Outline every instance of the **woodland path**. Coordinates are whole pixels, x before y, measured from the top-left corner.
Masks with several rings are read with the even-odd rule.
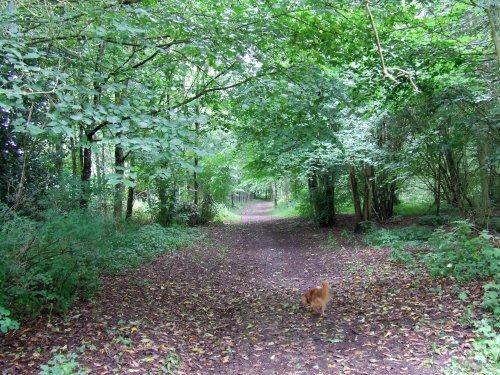
[[[205,237],[188,249],[165,255],[135,271],[119,276],[107,277],[93,302],[79,304],[65,317],[42,318],[5,339],[0,350],[0,366],[6,374],[35,374],[57,351],[78,353],[78,362],[95,374],[152,373],[203,374],[438,374],[452,356],[461,354],[472,337],[471,329],[458,324],[464,305],[457,297],[458,289],[447,280],[428,277],[424,274],[412,275],[410,271],[388,260],[388,249],[373,249],[363,243],[361,236],[351,234],[352,224],[349,217],[340,217],[338,228],[322,229],[301,219],[276,219],[269,216],[270,202],[256,202],[244,210],[240,224],[204,227]],[[324,317],[315,316],[300,306],[301,292],[308,287],[319,284],[324,278],[332,283],[332,299]]]

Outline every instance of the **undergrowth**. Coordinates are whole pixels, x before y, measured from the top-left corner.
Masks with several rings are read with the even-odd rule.
[[[290,205],[287,207],[283,205],[278,205],[278,207],[277,208],[273,208],[270,213],[273,217],[282,218],[289,218],[298,217],[299,215],[298,211],[294,205]]]
[[[365,241],[370,245],[377,247],[391,247],[390,257],[394,261],[399,262],[410,266],[417,263],[422,264],[426,267],[431,275],[445,277],[453,277],[460,284],[475,279],[488,281],[484,286],[482,306],[487,312],[486,316],[475,323],[478,338],[473,344],[472,355],[473,359],[469,361],[454,360],[449,370],[449,374],[492,374],[499,373],[500,362],[500,250],[498,246],[500,238],[486,231],[477,232],[473,224],[467,221],[454,221],[447,227],[438,228],[433,233],[430,228],[416,225],[396,229],[372,228],[365,234]],[[423,224],[436,224],[435,217],[428,216],[419,221]],[[444,218],[442,222],[447,222],[449,218]]]
[[[16,328],[15,322],[11,318],[10,311],[14,318],[33,317],[43,312],[64,311],[77,299],[86,299],[92,296],[99,285],[101,276],[106,273],[124,272],[129,269],[151,260],[163,252],[172,251],[187,244],[198,235],[196,229],[179,227],[164,228],[156,224],[140,226],[134,224],[118,223],[81,210],[62,213],[54,210],[46,211],[40,220],[36,221],[17,215],[2,205],[0,212],[0,322],[3,331]]]
[[[226,224],[238,222],[240,219],[240,215],[239,215],[222,203],[215,203],[214,205],[215,215],[212,221],[216,223],[222,223]]]

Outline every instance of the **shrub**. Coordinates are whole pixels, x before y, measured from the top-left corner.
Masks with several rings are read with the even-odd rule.
[[[105,272],[119,272],[153,259],[161,253],[173,250],[190,242],[199,233],[192,228],[164,228],[156,224],[138,227],[128,224],[117,227],[115,222],[87,212],[78,210],[62,214],[54,210],[45,212],[42,221],[34,221],[14,214],[4,207],[0,207],[0,305],[10,309],[14,316],[37,315],[45,308],[63,312],[76,298],[89,298],[99,286],[101,274]],[[7,323],[5,312],[0,320]]]
[[[196,204],[188,202],[177,202],[175,208],[175,221],[180,224],[186,224],[190,226],[195,226],[201,222],[201,217],[199,208]]]
[[[366,231],[365,240],[369,245],[380,247],[386,246],[395,249],[399,249],[407,247],[414,247],[419,245],[426,241],[430,238],[432,231],[430,228],[414,225],[396,229],[377,228],[371,229]]]
[[[406,264],[413,264],[415,263],[415,259],[412,253],[408,251],[396,249],[395,249],[391,251],[390,256],[391,259],[396,262]]]
[[[225,204],[221,203],[215,203],[214,206],[215,214],[213,220],[213,222],[218,223],[226,223],[235,222],[239,220],[240,216],[231,211]]]
[[[430,215],[425,215],[420,217],[419,217],[417,221],[419,225],[440,226],[446,224],[450,222],[450,217],[446,215],[442,216]]]
[[[482,306],[492,311],[494,320],[494,326],[498,329],[500,329],[500,297],[499,299],[500,291],[500,283],[493,283],[495,282],[484,285],[485,293],[483,299]],[[497,273],[497,278],[499,276]]]
[[[432,274],[443,276],[452,276],[461,281],[466,281],[476,278],[483,279],[491,277],[498,277],[500,270],[500,249],[494,246],[491,240],[491,236],[488,232],[484,231],[477,236],[473,236],[473,225],[466,221],[456,221],[451,231],[447,231],[443,229],[437,229],[429,240],[431,251],[422,258]]]
[[[125,271],[129,268],[136,267],[145,262],[151,261],[159,255],[166,252],[171,252],[182,246],[189,244],[194,238],[199,237],[199,232],[194,229],[179,227],[163,227],[155,223],[156,224],[145,225],[134,231],[128,231],[117,233],[108,240],[108,244],[105,248],[98,256],[98,261],[101,268],[107,272],[116,273]]]
[[[43,306],[59,309],[66,309],[76,297],[90,295],[99,282],[94,256],[102,245],[102,240],[112,233],[113,227],[101,219],[84,212],[77,211],[64,214],[60,214],[54,211],[47,211],[44,215],[44,221],[36,222],[19,216],[3,217],[0,233],[0,260],[0,304],[9,307],[17,315],[36,315]]]
[[[214,199],[213,199],[212,195],[211,195],[207,193],[205,195],[201,205],[200,222],[200,223],[205,224],[213,220],[215,216],[216,212]]]

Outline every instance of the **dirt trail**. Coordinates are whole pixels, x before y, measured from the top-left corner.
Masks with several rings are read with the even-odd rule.
[[[77,305],[66,317],[39,320],[20,333],[9,336],[1,343],[0,366],[6,373],[25,374],[38,373],[40,364],[48,361],[56,351],[79,353],[79,363],[96,374],[136,373],[220,374],[437,374],[453,355],[461,354],[472,332],[457,324],[464,307],[457,297],[457,288],[445,280],[413,275],[388,260],[388,251],[367,247],[360,237],[351,234],[352,224],[349,217],[340,217],[338,227],[328,230],[299,219],[278,220],[269,216],[270,202],[258,202],[245,209],[240,224],[206,227],[205,238],[192,247],[173,255],[166,255],[138,270],[119,277],[107,277],[94,302]],[[324,317],[315,316],[299,305],[301,292],[308,287],[319,284],[324,278],[332,283],[332,300]]]

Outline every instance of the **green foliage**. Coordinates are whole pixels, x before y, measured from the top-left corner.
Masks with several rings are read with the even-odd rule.
[[[411,265],[415,263],[415,259],[412,253],[411,252],[399,249],[392,249],[390,253],[390,258],[394,261],[399,263]]]
[[[500,336],[498,333],[498,328],[496,329],[492,326],[490,321],[484,319],[476,323],[476,331],[479,336],[479,338],[472,343],[472,348],[471,353],[472,358],[465,361],[459,361],[454,358],[450,367],[445,370],[445,374],[454,375],[467,375],[471,374],[486,375],[495,375],[499,373],[500,363]]]
[[[232,223],[236,222],[240,220],[240,215],[237,214],[231,210],[223,203],[215,203],[214,206],[215,211],[215,215],[213,219],[213,222],[218,223],[223,223],[225,224]]]
[[[173,350],[171,350],[167,353],[166,364],[167,365],[162,366],[163,371],[167,374],[172,375],[174,375],[180,370],[181,366],[181,359],[179,355]]]
[[[299,216],[296,206],[291,204],[287,207],[282,203],[277,205],[279,206],[278,207],[271,210],[270,214],[275,217],[280,218],[291,218]]]
[[[497,277],[500,273],[500,249],[492,244],[492,237],[488,232],[482,231],[477,237],[473,233],[473,226],[470,222],[464,221],[455,221],[451,230],[437,229],[429,240],[431,251],[422,258],[423,262],[429,267],[429,271],[434,275],[447,276],[452,276],[461,281],[466,281],[475,278],[485,279],[491,277]]]
[[[76,298],[89,298],[100,284],[100,275],[104,272],[119,272],[151,260],[160,253],[171,251],[186,244],[196,236],[197,232],[186,228],[163,228],[158,225],[149,225],[138,228],[129,225],[117,230],[113,221],[104,219],[89,212],[80,210],[64,213],[50,211],[44,212],[42,221],[34,221],[14,214],[8,210],[0,211],[0,260],[0,304],[9,308],[15,316],[36,315],[43,309],[66,310]]]
[[[49,360],[47,365],[41,365],[40,368],[41,370],[39,374],[42,375],[83,375],[89,372],[78,368],[81,365],[77,361],[78,356],[74,353],[70,353],[65,355],[59,353],[55,355],[51,360]]]
[[[314,208],[310,199],[308,191],[306,189],[302,189],[294,193],[295,199],[296,201],[295,208],[298,213],[300,217],[310,219],[314,218]]]
[[[495,282],[489,283],[484,285],[485,293],[483,299],[482,306],[492,311],[495,322],[494,326],[498,329],[500,329],[500,282],[498,273],[497,272]]]
[[[365,241],[370,245],[378,247],[390,247],[394,249],[401,249],[407,247],[416,247],[429,239],[432,233],[432,230],[426,227],[412,225],[407,227],[393,229],[377,228],[368,231],[365,236]]]
[[[11,313],[10,311],[1,306],[0,307],[0,332],[5,333],[10,330],[15,330],[19,328],[19,322],[16,321],[8,317],[12,314]]]
[[[409,202],[402,202],[395,206],[394,209],[395,213],[399,215],[411,216],[424,215],[429,215],[432,209],[431,203],[427,201],[413,201]]]
[[[203,198],[200,209],[200,223],[205,224],[213,220],[216,214],[215,207],[215,202],[211,194],[208,193],[207,192]]]
[[[195,226],[201,222],[201,217],[200,208],[196,204],[189,202],[185,202],[181,201],[176,203],[175,208],[175,218],[176,222],[182,224],[186,224],[190,226]]]
[[[142,226],[137,229],[126,227],[126,230],[116,233],[106,241],[107,245],[104,248],[96,257],[102,271],[116,273],[124,273],[127,269],[136,267],[145,262],[151,261],[159,255],[168,252],[172,252],[180,247],[185,246],[199,236],[198,230],[182,227],[163,227],[158,224],[151,224]]]
[[[440,226],[449,223],[451,220],[450,216],[446,215],[441,216],[431,215],[425,215],[420,217],[419,217],[417,221],[419,225]]]
[[[76,297],[88,297],[98,285],[98,266],[95,261],[96,257],[104,247],[104,240],[113,234],[114,229],[112,225],[101,218],[85,212],[76,211],[62,214],[55,211],[48,211],[43,214],[44,220],[36,222],[16,215],[9,218],[5,214],[1,220],[0,237],[0,256],[3,260],[0,264],[0,303],[11,308],[16,315],[37,314],[43,307],[47,307],[65,310]]]

